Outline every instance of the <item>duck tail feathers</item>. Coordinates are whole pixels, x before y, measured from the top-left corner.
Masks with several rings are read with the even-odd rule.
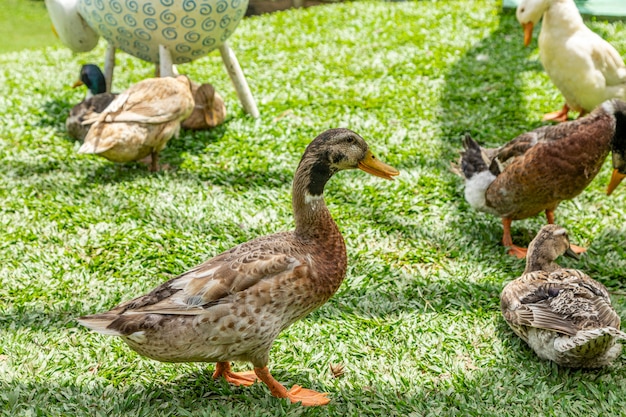
[[[558,338],[555,341],[554,346],[557,351],[566,352],[587,344],[592,343],[598,339],[608,337],[619,339],[626,340],[626,333],[623,332],[613,327],[604,327],[595,329],[583,330],[579,331],[575,336]]]
[[[470,135],[465,135],[463,141],[464,151],[461,152],[461,159],[457,171],[465,180],[465,199],[472,207],[478,210],[492,213],[493,209],[488,206],[486,200],[486,194],[487,190],[496,177],[489,169],[489,163],[487,155],[485,151],[477,142],[472,139]]]
[[[84,316],[77,319],[80,324],[90,329],[102,334],[116,336],[122,336],[122,333],[108,327],[120,316],[113,314],[105,314],[97,314],[88,316]]]
[[[461,154],[461,160],[460,165],[463,176],[467,179],[469,179],[482,172],[490,170],[484,151],[476,141],[472,139],[470,135],[467,133],[463,139],[463,144],[464,150]]]

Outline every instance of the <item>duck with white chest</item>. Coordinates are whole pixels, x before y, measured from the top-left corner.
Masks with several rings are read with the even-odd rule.
[[[609,195],[626,175],[626,102],[614,99],[605,102],[586,117],[557,125],[545,126],[520,135],[498,148],[483,148],[468,135],[464,139],[460,162],[454,171],[465,179],[465,198],[474,209],[502,217],[503,227],[502,244],[509,249],[509,254],[522,258],[526,255],[526,249],[513,244],[511,236],[511,221],[524,219],[545,212],[549,224],[555,223],[554,212],[561,201],[572,199],[581,193],[591,182],[599,172],[607,156],[611,152],[614,171],[608,190]],[[576,247],[579,252],[585,249]]]
[[[149,293],[119,305],[109,311],[79,318],[80,323],[103,334],[119,336],[134,350],[147,357],[166,362],[216,362],[214,378],[223,377],[232,384],[248,386],[259,380],[266,384],[274,396],[307,405],[323,405],[330,401],[325,394],[295,386],[288,390],[272,377],[267,366],[272,343],[281,331],[325,303],[338,289],[346,274],[347,258],[344,240],[324,201],[323,192],[328,179],[341,170],[358,169],[385,179],[398,175],[398,171],[377,159],[361,137],[348,129],[331,129],[319,135],[307,147],[294,176],[292,191],[292,203],[295,220],[295,230],[260,237],[241,244],[164,283]],[[229,361],[247,361],[253,363],[254,371],[236,373],[231,370]]]

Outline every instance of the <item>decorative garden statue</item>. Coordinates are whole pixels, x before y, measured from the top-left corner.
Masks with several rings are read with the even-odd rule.
[[[120,49],[143,60],[157,64],[157,73],[161,76],[175,75],[174,64],[182,64],[204,56],[218,47],[225,66],[245,110],[254,117],[258,117],[259,113],[245,78],[233,51],[225,41],[232,34],[246,11],[248,0],[44,0],[55,30],[62,42],[75,52],[89,51],[96,46],[99,36],[105,37],[109,44],[105,59],[104,71],[107,84],[107,91],[110,91],[114,64],[115,50]]]

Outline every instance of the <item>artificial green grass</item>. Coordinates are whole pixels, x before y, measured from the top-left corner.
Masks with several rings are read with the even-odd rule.
[[[228,122],[212,131],[184,132],[162,152],[162,161],[176,168],[153,174],[140,164],[117,166],[101,158],[76,154],[78,145],[67,137],[63,124],[68,111],[85,93],[70,88],[83,62],[103,63],[104,43],[90,53],[76,56],[62,47],[0,55],[0,266],[0,408],[2,415],[81,416],[275,416],[286,415],[371,416],[620,415],[626,393],[626,357],[605,369],[590,371],[562,369],[539,358],[507,328],[499,312],[499,292],[506,282],[522,273],[523,262],[504,255],[500,219],[473,211],[463,199],[462,182],[449,171],[449,163],[457,158],[461,135],[468,132],[485,145],[497,145],[540,125],[541,114],[561,107],[562,99],[541,68],[535,47],[522,47],[522,31],[511,12],[503,15],[498,1],[355,2],[282,12],[243,20],[231,40],[262,113],[256,120],[244,115],[217,53],[178,68],[196,81],[211,81],[227,101]],[[336,295],[324,306],[281,334],[270,353],[270,369],[279,381],[329,392],[330,405],[308,409],[271,397],[265,385],[237,388],[211,378],[212,364],[164,364],[138,356],[120,340],[92,333],[76,325],[75,317],[108,309],[151,288],[220,252],[259,235],[292,228],[290,182],[303,149],[313,137],[329,127],[349,127],[364,136],[377,156],[401,170],[398,180],[390,182],[355,171],[339,173],[326,187],[326,200],[346,240],[349,257],[348,276]],[[624,214],[626,187],[607,198],[604,193],[610,171],[609,161],[585,193],[557,209],[557,221],[568,229],[573,242],[590,248],[581,261],[562,259],[562,264],[584,270],[613,290],[615,309],[626,318],[623,278],[626,274]],[[113,89],[118,91],[152,74],[153,66],[119,53]],[[626,51],[626,28],[623,23],[588,22],[590,26],[622,51]],[[513,238],[526,245],[545,221],[541,217],[513,223]],[[344,377],[332,378],[329,364],[344,363]]]

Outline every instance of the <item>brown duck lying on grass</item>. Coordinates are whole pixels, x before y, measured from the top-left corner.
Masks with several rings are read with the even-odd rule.
[[[194,99],[194,107],[193,111],[182,123],[182,127],[186,129],[197,130],[209,129],[217,126],[223,123],[226,117],[226,107],[222,98],[211,84],[207,83],[200,85],[192,81],[192,92]]]
[[[371,152],[363,139],[349,129],[331,129],[316,137],[306,149],[294,176],[292,199],[296,227],[294,231],[263,236],[237,246],[161,285],[148,294],[123,303],[107,312],[79,318],[80,323],[103,334],[119,336],[138,353],[164,362],[217,362],[214,378],[222,377],[236,385],[252,385],[257,378],[266,384],[274,396],[307,405],[320,405],[330,402],[325,394],[295,386],[288,390],[272,377],[267,367],[271,345],[280,332],[326,302],[337,290],[346,273],[347,260],[345,245],[341,234],[324,202],[323,193],[326,182],[338,171],[358,168],[373,175],[389,179],[398,174],[397,170],[379,161]],[[230,361],[251,361],[255,372],[234,373],[230,368]]]
[[[172,137],[178,134],[181,121],[190,115],[194,107],[190,81],[186,76],[181,75],[176,77],[167,77],[146,79],[132,86],[117,97],[101,113],[85,118],[83,124],[92,124],[78,153],[95,154],[115,162],[124,162],[137,161],[151,155],[151,171],[158,171],[158,154]]]
[[[465,178],[465,198],[475,209],[501,216],[504,229],[502,242],[510,254],[523,258],[527,250],[513,244],[509,228],[513,220],[524,219],[545,211],[548,223],[554,223],[554,211],[561,201],[574,198],[584,190],[598,173],[609,152],[612,152],[614,172],[609,187],[609,194],[626,175],[626,103],[616,99],[605,102],[586,117],[553,126],[545,126],[523,134],[497,149],[483,149],[469,135],[465,137],[460,167],[455,167],[455,171]],[[576,247],[578,253],[585,249]]]
[[[626,333],[620,331],[620,317],[612,307],[608,291],[604,286],[579,270],[562,268],[554,262],[559,256],[565,254],[576,257],[572,250],[565,229],[555,225],[545,225],[529,246],[526,268],[523,275],[506,285],[501,294],[501,310],[505,319],[514,332],[532,348],[540,358],[550,360],[560,365],[571,367],[595,368],[608,364],[620,355],[622,348],[621,344],[616,343],[616,339],[626,339]]]

